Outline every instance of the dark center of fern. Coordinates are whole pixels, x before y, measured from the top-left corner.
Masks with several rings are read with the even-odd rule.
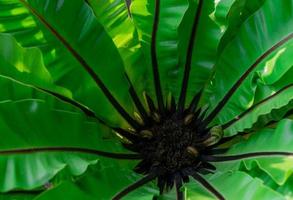
[[[161,123],[155,124],[146,131],[145,129],[142,133],[147,133],[148,131],[153,135],[146,140],[139,144],[140,148],[140,152],[147,161],[153,166],[157,165],[164,169],[168,173],[173,173],[183,168],[191,165],[197,162],[196,156],[198,149],[195,144],[197,139],[195,135],[196,130],[190,126],[185,126],[183,120],[177,120],[175,115],[170,118],[168,118]]]
[[[204,114],[199,108],[196,114],[187,110],[180,114],[173,108],[174,112],[167,111],[163,114],[157,112],[157,110],[150,112],[148,122],[141,126],[141,129],[134,132],[127,133],[135,137],[130,140],[130,143],[124,144],[126,148],[138,153],[142,156],[142,160],[137,165],[134,170],[138,173],[143,174],[148,174],[159,170],[158,185],[161,191],[165,189],[170,190],[173,186],[175,176],[180,176],[184,181],[188,181],[188,176],[192,175],[192,172],[209,173],[215,170],[214,166],[201,159],[201,155],[209,154],[210,147],[218,141],[220,136],[218,134],[217,130],[215,131],[206,127],[202,127],[201,124]]]

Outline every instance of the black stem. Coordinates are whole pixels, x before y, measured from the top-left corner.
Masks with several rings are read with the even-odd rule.
[[[98,119],[94,112],[87,107],[74,100],[69,98],[65,96],[60,94],[53,91],[48,90],[43,88],[37,87],[36,88],[46,93],[48,93],[53,96],[69,104],[73,105],[73,106],[78,108],[86,114],[87,116],[95,118],[99,120],[100,122],[100,119]]]
[[[141,159],[141,155],[137,154],[132,154],[114,153],[108,152],[92,149],[76,147],[36,147],[32,148],[15,149],[11,150],[4,150],[0,151],[0,155],[17,154],[27,154],[31,153],[48,152],[67,152],[82,153],[91,154],[95,155],[100,156],[117,159],[121,159],[134,160]]]
[[[156,110],[154,103],[150,96],[146,93],[144,93],[145,99],[147,103],[149,110],[151,113],[155,112]]]
[[[182,179],[180,175],[178,174],[176,174],[175,177],[176,195],[176,199],[179,200],[184,200],[185,198],[184,194],[181,190],[182,186]]]
[[[213,155],[222,154],[226,153],[229,149],[230,148],[220,148],[218,149],[208,149],[203,153],[206,155]]]
[[[131,9],[130,11],[131,0],[123,0],[125,1],[125,5],[127,9],[128,15],[131,19],[132,18]]]
[[[131,141],[132,142],[136,143],[137,142],[141,140],[141,138],[137,135],[133,133],[131,133],[126,130],[119,128],[112,128],[112,129],[122,136]]]
[[[201,95],[203,91],[203,89],[201,89],[193,98],[189,106],[188,110],[190,113],[194,113],[196,111]]]
[[[131,82],[131,81],[126,73],[125,74],[125,75],[128,81],[130,86],[129,91],[130,94],[134,103],[142,118],[145,123],[148,124],[149,122],[149,118],[147,112],[141,102],[136,92],[132,83]]]
[[[197,29],[198,26],[201,13],[202,10],[203,0],[199,0],[197,10],[193,24],[192,29],[191,35],[190,35],[188,47],[186,57],[184,73],[181,90],[178,103],[178,109],[179,113],[182,113],[184,110],[186,95],[190,73],[191,67],[192,57],[196,35]]]
[[[159,22],[160,4],[160,0],[155,0],[155,7],[154,20],[152,33],[151,48],[151,56],[153,73],[154,79],[155,89],[158,105],[158,106],[160,113],[164,114],[164,104],[162,90],[160,81],[160,77],[159,73],[158,64],[157,54],[156,45],[157,34]]]
[[[235,123],[240,120],[242,120],[240,119],[254,110],[254,109],[270,100],[278,95],[284,91],[288,89],[293,86],[293,84],[290,84],[286,86],[281,89],[272,95],[267,97],[268,98],[266,98],[255,104],[248,109],[246,110],[236,117],[229,121],[223,125],[222,126],[223,130],[228,128]]]
[[[139,128],[139,124],[130,116],[111,93],[106,86],[95,72],[88,64],[84,59],[60,34],[35,10],[24,0],[20,0],[28,10],[38,18],[44,25],[44,26],[48,28],[51,32],[68,50],[72,55],[83,67],[95,82],[104,94],[105,96],[116,110],[132,127],[136,129]]]
[[[105,126],[112,129],[111,126],[97,116],[96,116],[95,112],[91,110],[86,106],[76,101],[58,93],[43,88],[37,87],[35,88],[38,89],[55,97],[67,103],[72,105],[72,106],[76,107],[82,111],[83,111],[83,113],[89,117],[91,117],[95,119],[100,123]]]
[[[5,195],[38,195],[47,190],[43,189],[37,189],[35,190],[14,190],[7,192],[5,192]]]
[[[207,107],[203,109],[198,117],[197,121],[198,119],[198,122],[202,122],[202,121],[204,118],[208,110],[208,107]]]
[[[209,183],[200,175],[197,173],[195,173],[191,176],[199,183],[210,192],[216,196],[219,200],[225,200],[225,199],[221,193],[220,193]]]
[[[227,156],[213,156],[203,155],[201,156],[204,161],[211,162],[222,162],[238,160],[255,157],[263,157],[280,156],[293,156],[293,152],[255,152],[251,153],[248,153],[235,155]]]
[[[219,146],[232,141],[233,140],[238,137],[245,137],[252,133],[252,131],[250,132],[241,132],[237,134],[232,136],[226,137],[221,138],[221,140],[215,144],[208,147],[211,149],[218,147],[219,147]]]
[[[260,63],[268,56],[274,51],[281,46],[291,39],[293,37],[293,33],[290,34],[278,42],[270,48],[259,57],[257,59],[240,78],[232,87],[226,94],[223,98],[204,120],[203,125],[206,126],[212,121],[223,108],[225,105],[229,100],[237,89],[239,88],[242,83],[249,75],[258,65]]]
[[[113,200],[119,200],[123,197],[127,195],[129,193],[133,191],[147,183],[151,181],[157,177],[157,174],[155,173],[151,173],[149,174],[136,182],[128,186],[124,189],[115,195],[112,199]]]
[[[36,86],[31,86],[45,93],[47,93],[73,106],[78,108],[79,109],[86,115],[95,119],[100,123],[105,126],[112,129],[116,129],[112,127],[103,120],[97,116],[96,116],[95,112],[91,110],[86,106],[73,99],[72,99],[60,94],[53,91]]]
[[[171,96],[171,98],[169,104],[170,105],[169,108],[169,113],[174,113],[176,110],[176,102],[174,96]]]

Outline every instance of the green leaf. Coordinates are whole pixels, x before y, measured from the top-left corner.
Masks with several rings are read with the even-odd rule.
[[[149,93],[150,87],[145,80],[144,76],[145,77],[152,73],[150,68],[146,68],[146,61],[141,51],[141,46],[136,28],[129,12],[127,8],[125,0],[98,0],[100,1],[93,0],[89,0],[89,4],[90,4],[98,20],[103,26],[109,35],[110,35],[118,50],[124,63],[125,69],[136,90],[138,94],[142,94],[145,90]],[[144,104],[143,98],[141,98],[141,99]],[[140,98],[143,95],[139,95]]]
[[[37,24],[32,17],[27,9],[23,6],[21,4],[19,0],[2,0],[0,3],[1,7],[0,20],[1,23],[0,28],[0,33],[7,33],[13,35],[22,46],[27,47],[39,47],[44,51],[45,57],[52,57],[49,55],[52,47],[47,42],[44,37],[44,35],[37,26]]]
[[[33,200],[38,194],[39,193],[29,192],[17,192],[13,193],[6,193],[0,194],[0,200]]]
[[[222,24],[222,29],[224,29],[223,25],[224,26],[226,26],[225,29],[225,33],[221,39],[218,49],[220,53],[230,41],[234,38],[242,24],[255,12],[264,4],[265,0],[256,1],[242,0],[234,0],[233,4],[229,10],[228,14],[226,17],[226,24]],[[230,5],[228,4],[233,3],[230,1],[223,1],[218,4],[227,4],[224,6]],[[218,7],[222,6],[224,5],[218,5],[220,6]]]
[[[23,48],[16,42],[14,38],[7,34],[0,34],[0,67],[1,65],[0,71],[1,75],[4,75],[12,78],[24,83],[33,85],[63,94],[64,96],[71,97],[71,93],[67,90],[62,88],[55,85],[51,76],[49,72],[44,65],[41,51],[37,48]]]
[[[273,110],[272,109],[271,113],[264,115],[259,117],[258,121],[253,125],[252,129],[254,130],[258,130],[262,128],[267,125],[268,126],[274,126],[276,122],[277,122],[284,118],[292,119],[292,115],[290,118],[290,112],[292,112],[293,108],[293,102],[292,100],[289,104],[279,109]]]
[[[259,104],[262,100],[268,98],[272,95],[277,91],[281,91],[282,89],[291,85],[292,85],[292,79],[293,67],[289,67],[291,68],[277,81],[272,84],[268,85],[264,85],[260,80],[256,89],[256,93],[254,101],[255,101],[255,104]],[[268,123],[274,121],[278,121],[285,117],[283,116],[288,116],[293,107],[293,102],[291,97],[291,101],[286,105],[278,109],[275,109],[271,110],[271,112],[264,115],[260,115],[257,122],[253,125],[253,130],[258,129],[262,127]],[[278,68],[283,68],[281,67],[285,65],[279,65],[275,67]],[[282,99],[279,99],[280,102],[282,102]],[[274,76],[277,77],[279,76]]]
[[[2,137],[6,140],[1,140],[0,149],[0,159],[1,165],[0,174],[0,191],[8,191],[14,189],[32,189],[41,186],[54,177],[57,173],[66,168],[72,175],[76,176],[84,173],[88,166],[97,162],[98,157],[90,154],[83,150],[75,152],[66,151],[66,147],[70,147],[85,149],[102,150],[106,150],[110,149],[117,152],[122,150],[118,141],[113,142],[110,130],[94,122],[87,122],[87,120],[82,114],[65,111],[50,109],[49,105],[42,100],[26,99],[28,100],[10,101],[0,103],[0,124]],[[57,146],[59,150],[48,150]],[[20,170],[25,173],[19,174]],[[26,151],[26,149],[31,149],[31,151]],[[42,148],[46,150],[38,150]]]
[[[243,172],[238,171],[236,172],[216,173],[207,179],[213,187],[219,191],[226,199],[231,200],[235,199],[244,200],[250,199],[275,200],[285,200],[285,197],[284,197],[270,188],[264,185],[260,179],[252,178],[247,174]],[[187,184],[186,183],[187,193],[187,199],[195,199],[212,200],[217,198],[212,196],[208,193],[203,191],[198,184],[193,181]]]
[[[157,33],[156,46],[158,66],[162,90],[165,97],[171,92],[175,95],[178,89],[178,85],[173,85],[178,78],[178,66],[179,60],[178,56],[179,52],[178,45],[178,28],[187,9],[188,1],[186,0],[180,1],[173,0],[169,1],[159,1],[158,26]],[[155,11],[155,1],[141,0],[134,0],[131,5],[131,11],[135,25],[138,31],[144,56],[147,63],[146,67],[152,69],[153,65],[151,62],[151,42],[153,31],[153,27]],[[153,85],[153,72],[150,72],[149,76],[144,79],[149,85]],[[154,86],[152,86],[152,91],[154,91]],[[154,94],[150,94],[154,99]]]
[[[44,100],[49,108],[69,111],[72,112],[80,113],[79,109],[83,109],[87,112],[91,112],[89,109],[84,106],[75,102],[73,104],[69,102],[66,102],[62,101],[49,93],[48,93],[43,90],[34,87],[30,85],[19,82],[7,77],[0,75],[0,85],[1,91],[0,102],[18,101],[26,99],[33,99]]]
[[[255,124],[260,116],[263,115],[271,114],[272,110],[275,109],[279,109],[287,105],[293,98],[293,84],[290,85],[285,87],[269,96],[265,99],[252,106],[240,115],[235,118],[227,124],[224,125],[226,129],[225,130],[225,136],[231,136],[237,134],[237,132],[242,132],[246,129],[251,128],[251,125]]]
[[[60,85],[71,90],[75,99],[79,100],[84,104],[90,107],[100,115],[105,117],[116,124],[119,119],[117,115],[107,115],[104,113],[111,113],[115,112],[109,102],[97,87],[93,79],[83,68],[86,62],[99,76],[99,77],[119,100],[130,112],[132,109],[132,104],[124,103],[130,101],[129,96],[127,92],[129,87],[123,73],[123,63],[120,56],[111,39],[102,27],[97,21],[92,11],[87,4],[82,1],[76,1],[72,4],[65,2],[54,0],[56,1],[33,1],[29,3],[22,1],[24,3],[17,6],[26,7],[39,25],[46,38],[56,49],[51,51],[57,55],[53,61],[59,61],[65,53],[65,62],[70,62],[60,65],[54,65],[54,69],[50,67],[50,71],[56,82]],[[111,70],[116,70],[115,76],[109,74]],[[101,59],[96,59],[96,53],[100,53]],[[120,85],[119,91],[114,85]],[[73,15],[80,19],[75,21]],[[74,26],[77,31],[71,31]],[[73,27],[69,22],[74,23]],[[112,55],[115,58],[113,63]],[[103,51],[98,50],[103,48]],[[75,81],[72,81],[73,76]],[[65,44],[70,44],[69,46]]]
[[[237,0],[227,0],[223,1],[219,1],[215,2],[215,9],[213,15],[214,20],[219,27],[220,27],[222,32],[223,32],[227,29],[228,21],[228,17],[230,10],[233,6],[232,7],[233,3]]]
[[[291,174],[291,177],[287,179],[286,183],[284,185],[280,186],[277,187],[277,186],[274,188],[276,191],[284,195],[285,195],[287,200],[292,200],[293,198],[293,177]]]
[[[111,37],[116,46],[120,52],[121,56],[126,55],[122,53],[128,48],[132,48],[131,43],[134,42],[139,46],[138,39],[135,35],[136,30],[134,25],[128,12],[126,1],[120,0],[109,0],[111,1],[101,0],[96,1],[94,0],[88,0],[89,4],[92,8],[96,16],[98,21],[100,22]]]
[[[129,164],[131,163],[103,160],[102,162],[95,165],[89,167],[88,171],[76,181],[73,193],[80,194],[85,194],[92,199],[98,199],[105,200],[112,199],[113,196],[121,190],[141,178],[141,176],[133,172],[131,168],[134,166]],[[154,183],[150,183],[132,192],[127,195],[126,199],[133,200],[138,199],[147,200],[152,199],[153,195],[158,194],[157,188],[156,190]],[[63,194],[63,197],[68,198],[70,197],[67,192],[73,188],[72,183],[69,188],[69,186],[63,186],[63,184],[52,189],[53,192],[48,191],[40,195],[40,199],[53,199],[54,195],[58,195]],[[58,193],[54,191],[54,190],[58,190]]]
[[[60,199],[67,198],[65,199],[80,200],[80,199],[87,200],[94,200],[94,198],[92,198],[86,193],[78,188],[77,186],[70,182],[64,182],[62,183],[56,187],[45,192],[38,196],[39,197],[34,198],[34,200],[45,200]]]
[[[223,34],[220,29],[215,22],[212,15],[215,10],[215,1],[207,1],[203,0],[201,9],[198,8],[199,1],[189,0],[189,6],[180,25],[178,30],[179,34],[179,66],[180,64],[179,73],[180,75],[172,85],[175,89],[175,94],[179,93],[178,89],[181,89],[182,79],[185,67],[187,56],[188,46],[194,39],[194,43],[192,48],[190,77],[188,82],[186,102],[188,103],[192,98],[206,83],[211,73],[213,67],[216,61],[217,48],[220,38]],[[191,38],[191,34],[192,26],[196,26],[196,31],[193,38]],[[220,9],[221,15],[225,15],[228,10],[226,9]],[[196,24],[195,17],[198,11],[200,12],[198,21]]]
[[[218,115],[217,119],[218,119],[220,123],[224,123],[241,113],[252,105],[256,86],[255,82],[257,77],[256,71],[261,71],[263,66],[261,63],[266,61],[271,54],[281,50],[283,48],[290,47],[290,39],[292,35],[290,27],[293,23],[291,9],[293,4],[291,0],[278,1],[276,5],[274,1],[266,1],[264,5],[244,22],[235,37],[227,46],[220,56],[215,67],[215,71],[214,78],[211,85],[212,89],[210,99],[211,109],[216,109],[212,115]],[[279,14],[275,14],[270,11],[277,9]],[[288,51],[292,53],[292,48]],[[285,67],[286,71],[288,67]]]
[[[38,48],[34,47],[27,48],[23,48],[16,42],[14,38],[7,34],[0,34],[0,75],[3,79],[3,75],[11,80],[15,80],[23,85],[29,86],[47,93],[60,98],[65,99],[72,104],[74,104],[90,116],[94,115],[92,111],[88,108],[72,98],[72,92],[56,85],[51,75],[44,65],[42,56],[41,52]],[[13,92],[19,93],[21,90],[17,90],[9,91],[5,89],[3,92],[3,96],[4,100],[11,98],[10,96],[17,95]],[[6,81],[8,85],[10,85],[9,81]],[[6,96],[4,92],[5,91],[7,95]],[[25,98],[31,98],[26,96]]]
[[[67,89],[63,88],[64,93],[57,93],[68,97],[72,97],[72,90],[74,94],[74,98],[79,98],[80,94],[92,98],[93,95],[86,94],[90,88],[96,88],[95,83],[88,77],[83,69],[58,40],[53,37],[47,37],[46,40],[44,35],[48,36],[52,35],[47,29],[41,30],[37,22],[30,13],[28,9],[17,0],[2,1],[0,1],[1,13],[0,21],[1,27],[1,32],[8,33],[1,36],[6,45],[11,47],[0,52],[4,55],[2,62],[8,62],[17,65],[8,67],[7,63],[1,67],[0,71],[6,75],[13,78],[26,83],[30,83],[37,87],[41,86],[50,91],[60,85],[60,84],[68,88]],[[29,62],[33,65],[26,65],[27,68],[33,69],[31,74],[27,71],[22,73],[17,70],[18,65],[23,65],[22,62],[15,63],[15,61],[10,58],[16,57],[14,51],[19,53],[20,58],[17,59],[23,58],[23,60],[31,61],[33,57],[36,62]],[[80,79],[77,81],[73,81],[74,73],[78,74]],[[13,38],[9,38],[8,34],[13,36],[19,44],[16,43]],[[28,48],[21,48],[18,44],[24,47],[30,47]],[[83,85],[80,83],[86,81]]]
[[[86,176],[79,180],[78,185],[86,191],[97,199],[105,200],[110,199],[117,193],[129,185],[141,178],[141,175],[136,174],[132,169],[133,165],[131,168],[129,166],[125,166],[126,164],[114,162],[110,163],[111,162],[104,162],[99,169],[91,169]],[[128,194],[126,198],[130,200],[140,198],[144,200],[152,199],[153,195],[158,194],[158,191],[154,183],[149,183],[138,189]]]
[[[250,153],[261,152],[293,152],[293,145],[292,147],[293,137],[292,133],[293,129],[293,121],[289,119],[285,119],[280,121],[275,129],[266,128],[257,132],[253,133],[248,139],[244,139],[233,146],[229,150],[225,155],[233,155]],[[260,168],[270,175],[278,184],[282,185],[293,172],[292,167],[293,161],[292,157],[276,156],[265,156],[261,157],[243,158],[247,168],[250,169],[254,162],[258,164]],[[235,162],[241,162],[240,160]]]
[[[292,54],[293,50],[293,41],[291,40],[292,41],[288,41],[287,45],[286,45],[274,54],[273,53],[265,64],[263,70],[260,72],[258,72],[260,77],[263,84],[270,85],[276,84],[276,82],[280,81],[287,73],[291,74],[292,72],[293,65],[290,61],[290,55]],[[292,81],[289,82],[292,83]]]
[[[285,196],[287,200],[291,200],[293,199],[293,195],[292,191],[293,187],[292,182],[293,184],[293,175],[290,176],[283,185],[280,185],[275,182],[268,174],[263,171],[256,165],[257,166],[252,166],[249,170],[245,169],[246,173],[253,177],[257,177],[263,180],[264,184],[276,191]]]

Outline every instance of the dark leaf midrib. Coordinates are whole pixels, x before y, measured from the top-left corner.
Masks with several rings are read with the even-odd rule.
[[[127,13],[130,19],[131,17],[132,19],[132,16],[130,7],[132,2],[130,1],[132,0],[124,0],[125,7],[127,8]]]
[[[128,159],[132,160],[135,159],[140,159],[141,157],[140,155],[136,154],[116,153],[102,151],[93,149],[76,147],[65,147],[62,146],[58,147],[42,147],[24,148],[5,150],[0,150],[0,156],[3,155],[10,155],[23,154],[40,153],[53,152],[57,152],[61,153],[64,152],[79,153],[92,154],[97,156],[101,156],[109,158],[120,159]]]
[[[192,176],[193,176],[193,178],[205,188],[213,194],[220,200],[225,200],[225,199],[222,194],[215,189],[211,184],[200,175],[198,173],[194,173]]]
[[[82,111],[88,116],[90,117],[97,118],[94,112],[85,106],[74,100],[63,95],[53,91],[39,87],[36,87],[36,88],[45,93],[47,93],[51,95],[52,96],[56,97],[56,98],[61,100],[75,107],[76,107]]]
[[[205,161],[212,162],[223,162],[237,160],[245,159],[249,158],[258,157],[266,157],[271,158],[271,156],[293,156],[293,152],[272,151],[271,151],[267,151],[263,152],[256,152],[240,154],[235,155],[221,156],[206,156],[208,155],[203,156],[203,158]]]
[[[7,192],[4,193],[7,195],[38,195],[45,191],[45,189],[40,189],[36,190],[14,190]]]
[[[273,94],[264,99],[250,107],[250,108],[246,110],[239,115],[223,125],[222,126],[223,130],[228,128],[235,123],[240,120],[246,115],[247,115],[253,111],[256,108],[261,105],[266,103],[266,102],[271,100],[272,99],[276,97],[283,92],[289,89],[293,86],[293,84],[290,84],[286,86],[279,90]]]
[[[129,193],[144,185],[153,180],[157,177],[157,175],[154,171],[153,173],[151,173],[145,176],[132,184],[128,186],[118,193],[111,199],[114,200],[119,200],[123,197],[127,195]]]
[[[192,27],[192,31],[189,40],[188,46],[185,63],[184,73],[181,90],[178,103],[178,109],[179,113],[182,113],[184,109],[185,103],[186,95],[188,84],[188,82],[190,74],[192,58],[193,51],[196,38],[196,35],[200,18],[202,10],[203,4],[203,0],[199,0],[199,4],[198,5],[197,10],[194,21]]]
[[[181,191],[183,184],[181,176],[178,174],[176,174],[175,177],[175,182],[176,196],[176,200],[185,200],[185,196],[183,192]]]
[[[155,9],[153,25],[152,29],[151,48],[151,53],[152,69],[154,78],[155,90],[156,95],[158,104],[158,106],[160,113],[164,113],[164,103],[161,85],[160,80],[160,78],[158,66],[157,52],[156,47],[156,43],[158,28],[159,23],[160,5],[160,0],[155,0]]]
[[[139,113],[142,118],[143,122],[147,124],[149,123],[148,115],[147,112],[139,98],[137,93],[128,75],[127,74],[126,72],[125,75],[125,76],[128,81],[129,85],[130,85],[129,90],[130,95]]]

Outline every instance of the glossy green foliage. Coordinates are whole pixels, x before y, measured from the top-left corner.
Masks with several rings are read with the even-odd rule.
[[[243,139],[235,145],[231,147],[229,151],[225,154],[230,155],[250,153],[261,151],[263,152],[282,151],[293,151],[293,147],[289,141],[291,141],[293,136],[288,130],[292,130],[293,126],[292,120],[286,119],[287,120],[280,121],[278,125],[275,129],[268,128],[257,132],[251,133],[248,139]],[[292,157],[285,158],[283,157],[266,157],[262,158],[252,158],[245,160],[243,158],[245,164],[248,169],[254,162],[258,164],[260,168],[270,175],[278,184],[282,185],[292,173],[292,167],[293,161]]]
[[[114,131],[117,126],[132,131],[141,121],[140,111],[132,95],[134,90],[148,114],[151,108],[147,107],[145,99],[147,93],[154,101],[155,106],[159,106],[158,87],[162,89],[162,102],[168,107],[172,96],[177,104],[184,95],[183,108],[187,107],[197,93],[202,90],[199,106],[209,109],[203,116],[210,126],[217,125],[223,128],[224,137],[232,139],[227,144],[218,146],[228,150],[218,156],[223,158],[244,155],[227,161],[211,161],[216,167],[215,173],[201,176],[228,200],[280,200],[293,199],[293,124],[292,120],[293,98],[293,0],[263,0],[259,1],[241,0],[132,0],[129,8],[125,0],[0,0],[0,200],[49,200],[53,199],[92,200],[96,199],[109,200],[119,191],[143,177],[132,170],[137,161],[114,159],[116,154],[131,155],[120,143],[126,139]],[[154,180],[124,197],[130,200],[149,200],[153,199],[168,200],[176,199],[176,189],[161,195]],[[217,198],[198,182],[192,179],[180,188],[187,200],[209,200]],[[115,154],[110,158],[101,155],[101,151]],[[153,67],[158,66],[159,87]],[[267,155],[269,152],[283,152],[287,155]]]
[[[213,83],[213,93],[211,96],[212,107],[218,103],[226,93],[226,91],[230,90],[235,83],[240,80],[237,90],[219,114],[218,117],[220,122],[223,123],[234,117],[252,105],[254,100],[255,91],[257,87],[259,76],[263,76],[262,73],[266,73],[269,64],[262,64],[262,62],[268,62],[271,54],[278,54],[278,51],[287,51],[292,52],[292,46],[290,40],[293,24],[292,15],[292,1],[279,1],[276,3],[268,0],[262,7],[245,21],[239,29],[238,33],[221,54],[215,67],[215,71]],[[279,63],[286,72],[288,68],[292,67],[292,63]],[[274,14],[270,11],[275,10],[276,7],[280,8],[281,14]],[[281,41],[289,37],[289,42],[282,43]],[[261,59],[259,58],[263,55],[266,55],[267,51],[270,54]],[[262,84],[259,89],[262,89]],[[270,76],[274,76],[272,73]],[[280,18],[274,16],[276,15]]]
[[[72,174],[76,176],[84,173],[88,166],[97,162],[97,157],[79,150],[72,154],[66,153],[66,148],[96,149],[105,150],[109,148],[113,148],[119,151],[119,143],[115,142],[114,137],[109,129],[87,119],[78,109],[71,108],[71,111],[59,110],[58,107],[66,108],[68,106],[47,95],[41,94],[38,90],[22,85],[10,80],[1,78],[1,87],[5,88],[14,94],[0,102],[0,117],[1,137],[6,139],[1,141],[1,171],[1,192],[8,191],[14,189],[32,189],[42,186],[51,179],[59,172],[64,169],[68,170]],[[38,153],[25,152],[26,149],[39,149],[48,148],[60,147],[64,148],[64,152],[60,152],[52,150],[45,150]],[[20,152],[9,152],[17,149]],[[26,172],[21,175],[17,175],[21,172]],[[27,134],[31,135],[27,139]]]

